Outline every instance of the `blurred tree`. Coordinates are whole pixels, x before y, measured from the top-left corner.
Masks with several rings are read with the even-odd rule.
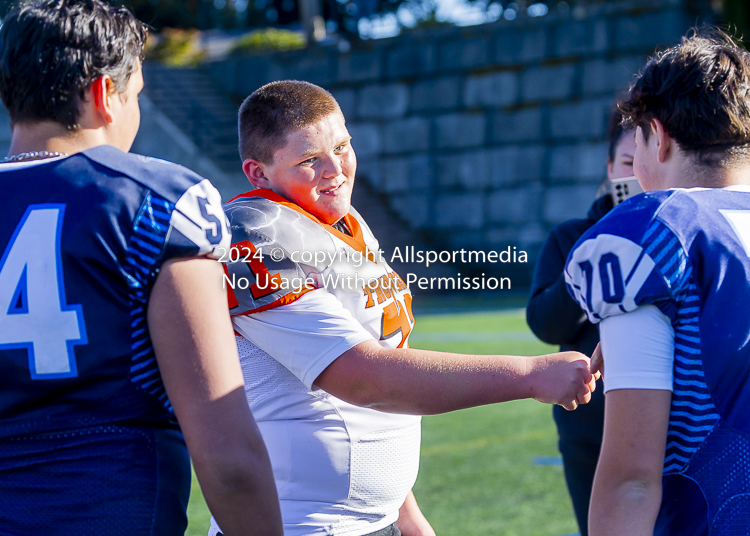
[[[200,15],[205,15],[207,0],[128,0],[123,2],[136,16],[140,20],[159,30],[166,27],[183,28],[202,28],[201,19],[206,20]]]
[[[299,24],[298,0],[106,0],[130,8],[139,19],[149,24],[158,32],[165,28],[201,29],[222,28],[252,28],[295,25]],[[350,40],[358,38],[358,24],[360,19],[398,12],[400,8],[408,11],[414,23],[426,22],[428,26],[436,21],[435,16],[440,0],[320,0],[322,14],[329,32],[338,33]],[[595,2],[604,0],[571,0],[564,2],[556,0],[462,0],[467,2],[481,5],[487,9],[502,12],[507,8],[514,13],[525,14],[527,6],[544,4],[551,8],[559,4],[570,5],[579,2]],[[12,3],[25,0],[0,0],[0,16],[4,15]]]
[[[152,26],[157,32],[169,27],[206,29],[217,28],[257,28],[271,26],[299,25],[298,0],[106,0],[113,3],[128,6],[139,19]],[[412,23],[427,26],[447,23],[435,18],[441,0],[319,0],[328,31],[339,34],[350,40],[359,38],[358,27],[360,19],[376,17],[389,13],[407,12]],[[577,4],[594,3],[603,3],[609,0],[462,0],[481,6],[488,11],[488,20],[502,16],[510,20],[520,16],[538,16],[554,11],[566,12]],[[750,37],[750,0],[682,0],[688,8],[697,4],[706,5],[710,4],[715,12],[724,12],[724,19],[738,28],[738,32]],[[0,0],[0,16],[4,15],[12,2],[25,0]],[[640,0],[647,4],[652,0]]]
[[[723,4],[723,13],[725,18],[730,25],[736,27],[736,33],[737,37],[742,37],[746,47],[750,45],[750,6],[747,0],[724,0]]]

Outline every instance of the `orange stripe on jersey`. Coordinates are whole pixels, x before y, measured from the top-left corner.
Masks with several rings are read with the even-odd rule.
[[[229,316],[243,316],[264,311],[288,304],[292,303],[300,298],[306,293],[316,289],[312,287],[307,287],[303,286],[298,289],[283,296],[273,302],[257,308],[243,312],[243,313],[231,315]]]
[[[413,316],[411,310],[411,298],[408,294],[404,294],[404,304],[401,304],[394,296],[394,300],[383,308],[383,314],[381,322],[381,333],[383,339],[387,339],[399,333],[401,334],[401,341],[398,345],[398,349],[404,347],[412,328],[413,323]]]
[[[282,281],[281,276],[277,273],[272,276],[263,262],[256,257],[257,249],[250,241],[241,241],[236,243],[232,244],[232,248],[237,248],[241,251],[245,250],[249,250],[251,254],[247,256],[245,261],[248,266],[255,277],[256,282],[249,286],[253,298],[258,299],[273,293],[277,289],[281,287]],[[265,277],[264,287],[260,287],[261,276]]]
[[[343,219],[352,234],[352,237],[323,222],[318,218],[312,214],[306,211],[298,205],[287,200],[271,190],[267,189],[259,189],[237,195],[230,200],[229,203],[237,199],[255,197],[261,197],[285,206],[302,214],[325,228],[326,230],[346,243],[355,250],[365,255],[368,253],[361,227],[355,217],[350,214],[345,215]],[[373,254],[367,257],[374,262],[377,262]]]
[[[239,306],[239,303],[233,290],[230,285],[226,285],[228,305],[230,310],[235,307]],[[229,276],[228,268],[226,263],[222,263],[222,266],[228,280]]]

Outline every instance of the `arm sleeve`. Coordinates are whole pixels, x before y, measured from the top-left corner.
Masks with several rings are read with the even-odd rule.
[[[605,392],[618,389],[648,389],[673,391],[674,331],[669,318],[654,305],[644,305],[629,313],[605,318],[600,325],[601,342],[604,359],[604,380]]]
[[[318,375],[339,356],[357,344],[373,338],[340,302],[337,298],[322,288],[307,293],[294,302],[250,315],[232,317],[234,327],[241,335],[267,353],[283,365],[310,389]]]

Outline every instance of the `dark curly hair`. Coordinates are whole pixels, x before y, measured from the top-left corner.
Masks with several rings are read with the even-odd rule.
[[[98,77],[110,75],[117,93],[123,92],[142,55],[147,32],[146,27],[125,8],[113,6],[99,0],[42,0],[34,2],[17,4],[6,15],[0,28],[0,98],[8,110],[12,124],[20,122],[55,121],[74,131],[79,127],[80,102],[85,98],[85,92]]]
[[[619,106],[627,125],[640,126],[647,141],[651,131],[650,124],[652,119],[658,119],[682,150],[697,157],[700,164],[711,166],[729,166],[750,156],[750,53],[738,46],[728,35],[715,28],[693,29],[680,44],[659,53],[650,59],[630,89],[628,96]]]

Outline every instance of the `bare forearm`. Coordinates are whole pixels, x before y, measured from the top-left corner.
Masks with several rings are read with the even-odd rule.
[[[194,408],[190,419],[182,426],[193,462],[194,468],[208,506],[225,535],[281,536],[283,532],[278,498],[270,462],[264,443],[246,401],[244,388],[239,387],[227,395],[208,404],[205,410]],[[196,423],[204,423],[200,428]]]
[[[587,359],[579,354],[572,353],[533,357],[485,355],[467,355],[411,349],[385,349],[371,341],[356,346],[341,356],[319,376],[316,384],[334,395],[356,404],[387,412],[419,414],[436,414],[469,407],[526,398],[535,398],[546,402],[563,403],[561,399],[574,399],[579,393],[582,399],[588,391],[586,385],[590,378]]]
[[[589,518],[589,535],[594,536],[652,536],[661,498],[661,481],[653,482],[634,480],[624,481],[597,476],[593,490]]]
[[[397,522],[397,526],[401,532],[403,536],[435,536],[435,532],[421,511],[414,496],[413,491],[410,491],[399,511],[399,517]]]
[[[589,517],[590,536],[652,536],[661,501],[663,464],[671,398],[671,391],[640,389],[623,389],[608,391],[605,407],[605,417],[603,441],[594,482]]]
[[[205,461],[194,459],[194,468],[209,508],[226,536],[252,535],[257,536],[280,536],[282,533],[278,499],[269,460],[264,446],[259,436],[248,438],[244,449],[231,453],[232,459],[217,460],[215,455]]]
[[[411,349],[383,350],[388,356],[390,370],[384,375],[375,375],[379,381],[375,386],[381,392],[369,403],[372,408],[384,411],[423,414],[436,414],[469,407],[516,399],[529,398],[534,396],[528,370],[533,358],[510,356],[488,358]]]

